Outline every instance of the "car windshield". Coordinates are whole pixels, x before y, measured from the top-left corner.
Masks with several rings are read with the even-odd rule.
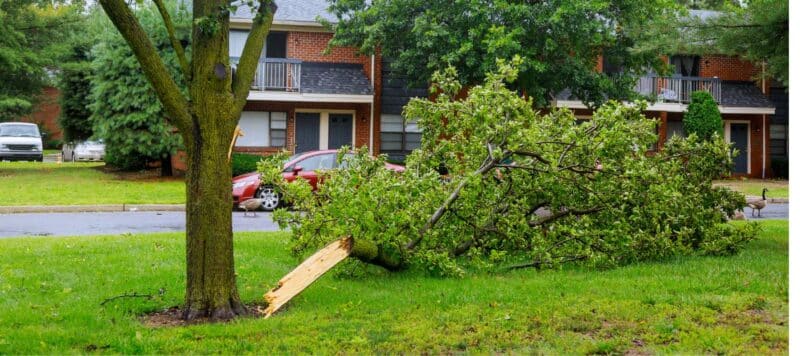
[[[31,125],[2,125],[0,128],[0,136],[7,137],[39,137],[38,127]]]

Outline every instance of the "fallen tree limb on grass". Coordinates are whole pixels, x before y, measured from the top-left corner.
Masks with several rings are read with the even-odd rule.
[[[277,286],[263,296],[268,304],[267,308],[264,312],[266,318],[270,317],[295,296],[301,292],[324,274],[349,256],[352,249],[353,241],[352,237],[347,237],[335,241],[329,244],[311,256],[280,280]]]

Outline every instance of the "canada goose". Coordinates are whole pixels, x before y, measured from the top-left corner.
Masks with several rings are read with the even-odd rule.
[[[757,199],[751,199],[747,200],[747,204],[751,209],[751,215],[755,217],[755,210],[758,210],[758,217],[761,217],[761,210],[767,206],[767,199],[765,194],[768,190],[767,188],[763,188],[762,192],[762,196],[760,199],[756,198]]]
[[[256,217],[256,213],[255,211],[259,209],[264,201],[262,199],[252,198],[244,201],[239,204],[239,208],[245,210],[244,216],[247,216],[247,213],[251,211],[253,212],[253,217]]]

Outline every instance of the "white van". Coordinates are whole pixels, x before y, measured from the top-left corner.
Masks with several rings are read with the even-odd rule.
[[[15,161],[19,160],[38,161],[42,161],[43,157],[43,150],[42,138],[37,125],[29,123],[11,122],[0,123],[0,161],[3,160]]]

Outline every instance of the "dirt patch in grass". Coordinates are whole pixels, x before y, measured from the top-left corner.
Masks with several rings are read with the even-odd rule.
[[[182,309],[178,307],[173,307],[164,310],[158,311],[144,315],[141,319],[142,323],[147,327],[151,328],[178,327],[190,325],[207,324],[217,323],[219,321],[213,321],[209,318],[205,317],[196,319],[191,321],[187,321],[182,318]],[[267,307],[263,304],[259,303],[245,304],[246,313],[235,319],[251,319],[262,318],[264,314],[261,312]]]
[[[126,171],[107,165],[92,167],[101,172],[115,176],[119,180],[131,181],[148,182],[182,181],[183,181],[183,177],[174,177],[170,176],[166,177],[161,177],[161,168],[154,168],[136,171]]]

